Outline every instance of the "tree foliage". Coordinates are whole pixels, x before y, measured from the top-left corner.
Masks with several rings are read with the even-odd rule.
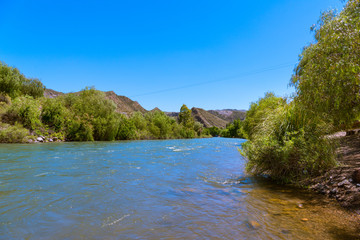
[[[180,110],[179,117],[179,123],[186,127],[187,128],[192,128],[194,124],[194,119],[192,118],[191,111],[185,104],[183,104]]]
[[[328,138],[324,137],[330,126],[320,119],[308,118],[303,113],[301,109],[298,109],[295,102],[287,104],[285,99],[266,94],[266,97],[251,105],[252,113],[249,117],[253,116],[253,118],[247,120],[249,125],[253,127],[250,132],[246,132],[250,139],[243,144],[242,154],[248,159],[247,170],[255,174],[266,174],[270,176],[274,179],[283,182],[295,182],[305,177],[316,175],[336,164],[335,157],[335,144]]]
[[[2,142],[7,140],[17,142],[26,132],[23,127],[29,130],[31,135],[53,135],[69,141],[92,141],[96,140],[103,141],[145,139],[193,138],[201,135],[202,129],[202,124],[195,123],[191,115],[191,111],[185,107],[182,113],[181,123],[179,123],[173,118],[160,111],[144,113],[137,112],[129,116],[119,113],[116,104],[111,100],[102,92],[88,87],[77,93],[66,94],[53,99],[41,97],[44,89],[40,81],[26,78],[15,68],[8,67],[3,64],[0,67],[0,114],[1,120],[6,128],[1,130],[1,136],[8,132],[7,129],[14,130],[14,137],[6,138],[2,137]]]
[[[12,68],[1,62],[0,63],[0,92],[4,93],[8,95],[12,98],[15,98],[21,96],[27,95],[36,98],[42,97],[45,89],[44,85],[37,79],[31,79],[27,78],[22,74],[21,74],[17,68]]]
[[[304,48],[303,52],[300,56],[299,63],[292,78],[291,83],[296,89],[296,101],[302,105],[309,117],[316,115],[329,120],[336,126],[343,124],[347,126],[351,125],[353,121],[359,117],[360,103],[360,16],[360,4],[359,0],[349,0],[340,15],[330,11],[323,13],[317,25],[311,27],[315,34],[315,42]]]

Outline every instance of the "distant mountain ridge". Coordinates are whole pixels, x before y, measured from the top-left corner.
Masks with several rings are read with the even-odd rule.
[[[205,110],[200,108],[192,107],[192,115],[196,121],[200,122],[206,127],[212,127],[225,128],[227,124],[232,122],[237,119],[243,120],[245,118],[246,112],[245,110],[228,109],[218,110]],[[124,114],[129,115],[135,112],[145,113],[150,111],[145,109],[136,101],[134,101],[129,98],[125,96],[118,95],[113,91],[104,92],[106,97],[111,100],[115,103],[117,107],[116,111]],[[44,96],[48,98],[55,98],[62,95],[67,94],[50,89],[45,89]],[[168,116],[172,117],[177,118],[180,112],[165,112]],[[153,109],[152,108],[151,112],[162,111],[157,107]]]
[[[195,120],[203,124],[207,128],[215,126],[221,128],[225,128],[228,122],[215,115],[210,112],[200,108],[196,108],[194,107],[190,110],[192,110],[192,116],[193,116]]]
[[[218,117],[228,122],[232,122],[237,119],[244,120],[246,116],[246,111],[244,110],[228,109],[224,109],[222,110],[211,110],[207,111]]]

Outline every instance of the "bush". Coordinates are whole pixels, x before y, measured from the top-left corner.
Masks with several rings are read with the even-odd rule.
[[[0,62],[0,92],[7,94],[12,98],[16,98],[17,97],[26,95],[31,96],[34,98],[38,98],[43,96],[45,88],[41,82],[37,79],[27,79],[24,75],[20,73],[18,69],[10,67],[5,64]]]
[[[39,127],[42,126],[40,119],[40,102],[28,96],[24,96],[26,97],[19,97],[14,100],[11,106],[8,111],[3,118],[4,118],[8,121],[13,123],[15,122],[19,122],[23,124],[23,126],[31,130],[34,130]]]
[[[204,134],[213,136],[214,137],[220,136],[220,133],[222,133],[221,129],[218,128],[218,127],[212,126],[214,127],[207,128],[204,130]],[[226,131],[224,128],[223,132]]]
[[[41,118],[43,123],[47,124],[49,127],[53,127],[55,131],[58,131],[63,129],[69,115],[68,111],[65,107],[63,103],[60,99],[46,99],[43,104],[42,107]]]
[[[123,115],[119,116],[120,120],[117,134],[116,139],[119,140],[132,140],[137,138],[136,129],[136,127],[133,121],[125,116]]]
[[[236,120],[235,120],[231,123],[227,125],[226,129],[225,129],[219,133],[222,137],[235,138],[245,138],[246,133],[245,135],[243,128],[243,122],[240,119]]]
[[[94,141],[93,134],[93,130],[92,126],[88,122],[80,120],[81,119],[77,119],[70,121],[70,122],[68,126],[66,135],[66,139],[72,141]]]
[[[270,98],[259,101],[256,107],[261,113],[263,117],[259,118],[252,132],[250,140],[244,143],[241,152],[248,160],[247,165],[247,170],[257,175],[266,174],[276,180],[283,182],[293,182],[309,176],[313,176],[336,165],[335,145],[333,141],[324,136],[332,128],[319,119],[306,119],[302,113],[302,110],[297,108],[294,102],[287,104],[283,101],[279,101],[277,107],[272,104],[268,104],[267,101],[273,102]],[[254,114],[259,116],[255,110]]]
[[[25,138],[28,134],[29,136],[29,131],[26,129],[20,124],[11,125],[3,123],[0,123],[0,143],[20,143],[25,142]]]

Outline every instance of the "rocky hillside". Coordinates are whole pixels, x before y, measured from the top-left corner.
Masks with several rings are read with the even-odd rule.
[[[246,115],[246,111],[244,110],[227,109],[221,110],[209,110],[207,111],[203,109],[194,107],[193,109],[192,107],[192,114],[195,119],[195,120],[200,122],[206,127],[211,127],[215,126],[221,128],[227,127],[226,126],[226,124],[230,123],[237,119],[244,120]],[[179,114],[178,112],[165,112],[168,116],[177,118]]]
[[[246,116],[246,111],[244,110],[226,109],[222,109],[224,110],[209,110],[208,112],[228,122],[232,122],[237,119],[244,120]]]
[[[192,110],[192,114],[195,120],[201,123],[206,127],[211,127],[215,126],[221,128],[225,128],[228,122],[203,109],[194,107],[194,108],[190,109]]]
[[[127,97],[118,95],[115,92],[111,91],[107,91],[109,92],[105,92],[105,93],[107,97],[108,98],[114,101],[117,106],[117,111],[122,113],[129,114],[130,114],[137,111],[143,113],[148,112],[136,101],[134,101]]]
[[[61,92],[60,92],[50,89],[45,89],[44,93],[44,97],[50,98],[54,98],[60,96],[65,94]]]

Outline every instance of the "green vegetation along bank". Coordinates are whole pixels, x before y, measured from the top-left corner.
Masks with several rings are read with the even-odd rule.
[[[317,24],[312,27],[315,38],[314,42],[304,48],[301,54],[290,83],[297,90],[292,98],[282,98],[270,93],[252,104],[241,127],[241,132],[248,140],[243,146],[242,153],[248,160],[247,171],[260,175],[267,175],[280,182],[297,183],[306,178],[310,178],[322,174],[337,165],[336,156],[337,143],[335,139],[326,136],[337,131],[350,129],[354,122],[360,118],[360,6],[360,0],[348,0],[342,12],[329,11],[322,14]]]
[[[117,106],[114,101],[108,98],[105,93],[92,88],[87,88],[77,93],[61,94],[55,98],[49,98],[43,97],[45,88],[39,80],[26,78],[18,69],[10,67],[5,64],[0,63],[0,142],[5,143],[43,141],[49,140],[68,141],[92,141],[97,140],[102,141],[148,139],[190,138],[203,137],[203,125],[194,120],[189,109],[184,104],[181,108],[178,119],[173,118],[160,111],[142,112],[134,112],[130,114],[124,114],[118,111]]]

